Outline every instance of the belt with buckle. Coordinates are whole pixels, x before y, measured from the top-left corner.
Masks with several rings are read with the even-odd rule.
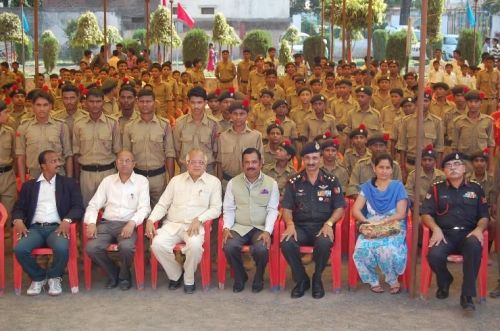
[[[47,226],[51,226],[58,225],[60,224],[56,222],[36,222],[32,224],[38,225],[43,227]]]
[[[5,173],[13,169],[14,168],[10,165],[8,166],[0,166],[0,174],[3,173]]]
[[[165,173],[166,169],[165,166],[159,167],[161,168],[150,170],[143,170],[136,168],[134,168],[134,172],[135,172],[140,175],[147,177],[152,177],[157,176],[161,174]]]
[[[81,165],[81,170],[83,170],[89,172],[101,172],[113,169],[115,167],[115,163],[113,161],[112,163],[105,165]]]

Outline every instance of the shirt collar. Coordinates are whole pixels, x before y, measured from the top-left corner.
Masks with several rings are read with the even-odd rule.
[[[193,180],[188,171],[187,170],[184,174],[185,178],[183,179],[186,181],[190,181],[194,183],[195,183],[200,180],[205,183],[207,182],[207,175],[206,171],[195,181]]]
[[[247,185],[250,185],[248,186],[254,185],[263,180],[264,175],[261,170],[258,178],[257,179],[257,180],[252,183],[248,180],[245,174],[243,174],[244,179]]]
[[[57,176],[57,175],[54,176],[51,181],[49,181],[44,177],[43,173],[38,177],[37,182],[45,182],[49,184],[53,184],[54,183]]]

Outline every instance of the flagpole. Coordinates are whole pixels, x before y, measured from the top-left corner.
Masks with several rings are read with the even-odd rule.
[[[25,53],[24,36],[25,32],[24,27],[24,0],[22,0],[20,1],[21,13],[21,21],[22,35],[21,44],[22,52],[21,50],[22,61],[23,63],[22,64],[23,76],[25,76]]]
[[[104,53],[105,59],[107,62],[108,54],[108,45],[107,26],[107,0],[103,0],[103,20],[104,46]]]
[[[170,60],[172,63],[173,59],[173,34],[174,30],[173,13],[173,0],[169,0],[170,4],[170,16],[171,24],[170,43]]]
[[[37,78],[36,77],[39,73],[39,40],[38,36],[39,28],[39,23],[38,10],[39,4],[38,0],[34,0],[34,51],[34,55],[35,75],[35,79]]]
[[[146,27],[146,32],[145,41],[147,50],[149,51],[150,45],[150,35],[149,37],[150,31],[150,0],[145,0],[145,9]]]
[[[474,0],[475,5],[474,12],[474,38],[473,49],[473,53],[472,57],[473,61],[472,60],[474,67],[476,64],[476,46],[477,42],[476,38],[477,28],[478,17],[477,14],[478,4],[478,0]]]

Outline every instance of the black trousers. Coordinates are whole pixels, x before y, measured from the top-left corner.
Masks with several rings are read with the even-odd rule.
[[[317,236],[322,227],[322,223],[317,226],[301,226],[296,224],[295,227],[297,234],[297,241],[292,237],[287,241],[281,241],[281,249],[284,256],[291,268],[294,281],[298,282],[309,279],[301,260],[300,251],[300,246],[314,246],[313,256],[313,260],[315,263],[315,271],[313,277],[314,280],[321,280],[322,273],[326,266],[331,252],[331,248],[333,244],[329,237]]]
[[[462,291],[461,295],[468,296],[476,296],[476,280],[480,268],[482,252],[482,248],[481,244],[475,236],[466,237],[470,231],[456,230],[451,230],[447,231],[442,231],[447,243],[442,242],[437,246],[430,248],[427,258],[431,269],[436,273],[438,288],[447,287],[452,280],[452,276],[447,267],[447,257],[451,254],[459,254],[463,255],[463,276]]]
[[[256,265],[256,270],[254,279],[254,283],[262,283],[265,270],[269,257],[269,253],[267,248],[262,240],[257,240],[262,231],[256,228],[254,228],[242,237],[236,231],[231,231],[233,238],[228,238],[223,248],[227,259],[234,270],[234,283],[243,283],[245,279],[246,273],[243,264],[241,249],[245,245],[251,245],[251,253]]]

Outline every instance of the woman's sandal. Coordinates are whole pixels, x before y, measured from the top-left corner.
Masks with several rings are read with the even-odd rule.
[[[400,293],[401,291],[401,286],[399,283],[390,287],[390,294],[394,295]]]
[[[375,285],[377,286],[371,286],[370,289],[372,292],[377,293],[379,294],[384,292],[384,289],[379,285]]]

